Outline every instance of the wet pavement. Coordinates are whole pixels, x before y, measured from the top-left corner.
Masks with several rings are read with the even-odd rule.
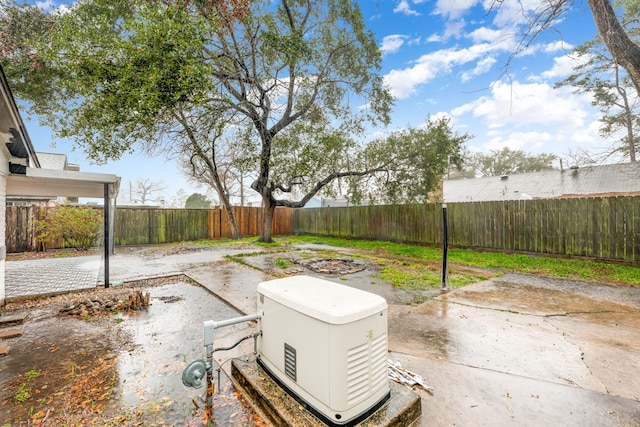
[[[7,300],[63,293],[85,289],[95,288],[98,281],[98,274],[101,268],[101,256],[82,256],[78,257],[50,258],[33,260],[11,261],[5,263],[5,296]]]
[[[184,387],[180,376],[188,361],[202,358],[201,324],[214,313],[224,318],[237,317],[238,312],[197,284],[177,282],[146,289],[153,294],[148,309],[85,319],[56,315],[45,310],[34,310],[21,338],[12,340],[13,350],[0,362],[0,387],[3,391],[3,410],[0,414],[0,425],[82,425],[100,426],[113,425],[114,418],[118,425],[201,425],[204,414],[203,390]],[[233,384],[222,370],[214,379],[215,385],[213,425],[255,426],[253,412],[234,395]],[[16,382],[27,384],[31,396],[22,405],[7,404],[13,397],[4,393],[18,389]],[[228,334],[245,333],[252,325],[239,325],[225,331],[221,338]],[[36,372],[37,376],[31,381],[25,379],[28,372]],[[46,412],[49,423],[43,422]]]
[[[424,377],[434,389],[433,395],[418,390],[422,403],[421,425],[517,425],[636,426],[640,424],[640,288],[547,279],[511,274],[482,281],[447,293],[398,290],[378,278],[376,268],[368,268],[362,272],[341,276],[302,272],[383,295],[389,303],[389,358]],[[158,367],[154,376],[174,378],[152,383],[139,374],[137,362],[122,354],[122,378],[132,378],[119,387],[120,402],[135,405],[150,397],[139,391],[156,388],[173,401],[172,395],[182,393],[174,377],[191,360],[202,357],[202,320],[177,304],[194,305],[194,313],[216,320],[224,320],[235,313],[250,314],[256,311],[256,287],[259,282],[276,277],[278,270],[274,266],[277,259],[285,257],[286,250],[269,253],[269,249],[250,247],[222,247],[168,254],[148,248],[116,255],[111,258],[111,280],[125,282],[145,277],[185,274],[226,302],[219,307],[190,291],[173,303],[154,303],[149,313],[138,316],[136,329],[128,332],[140,343],[132,353],[144,354],[141,363]],[[226,329],[215,338],[220,345],[227,345],[245,335],[251,324]],[[252,352],[252,344],[246,341],[235,350],[214,355],[225,371],[230,370],[229,358]],[[244,258],[251,265],[242,265],[224,258],[230,254],[252,254]],[[185,406],[176,405],[176,418],[189,409],[188,400]],[[155,353],[171,354],[168,360],[154,360]],[[152,291],[152,299],[163,297],[162,291]],[[352,254],[352,251],[335,248],[336,252]],[[135,322],[121,322],[123,330]],[[170,317],[161,318],[163,312],[172,313]]]

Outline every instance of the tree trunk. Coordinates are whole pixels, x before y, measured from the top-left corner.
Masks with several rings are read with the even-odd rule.
[[[236,218],[228,199],[226,199],[226,203],[222,203],[228,216],[232,231],[232,238],[235,239],[239,239],[241,236]]]
[[[272,235],[273,221],[275,213],[276,204],[269,195],[264,195],[263,198],[264,207],[263,208],[263,218],[261,234],[260,238],[258,240],[259,242],[268,243],[273,243]]]
[[[610,0],[587,0],[599,33],[612,56],[618,64],[625,68],[635,86],[637,93],[640,93],[640,46],[636,45],[628,36],[619,22],[611,4]]]

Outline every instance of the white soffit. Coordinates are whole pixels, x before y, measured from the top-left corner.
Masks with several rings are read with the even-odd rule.
[[[120,179],[117,175],[63,170],[55,170],[35,168],[27,168],[26,175],[14,174],[7,175],[7,196],[32,196],[55,197],[73,197],[104,198],[104,184],[110,184],[110,197],[115,197],[119,184]]]

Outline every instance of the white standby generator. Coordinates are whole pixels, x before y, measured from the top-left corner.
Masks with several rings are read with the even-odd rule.
[[[383,298],[374,294],[329,281],[306,276],[294,276],[260,283],[258,287],[258,312],[262,314],[260,321],[261,336],[258,348],[258,362],[269,375],[298,402],[328,426],[352,426],[367,418],[386,402],[390,395],[387,370],[388,351],[387,334],[387,303]]]

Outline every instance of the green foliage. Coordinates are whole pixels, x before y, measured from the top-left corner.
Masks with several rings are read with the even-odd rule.
[[[30,385],[30,381],[36,377],[41,376],[39,372],[35,370],[31,370],[24,374],[25,380],[23,383],[21,383],[18,389],[14,395],[14,400],[18,403],[23,403],[27,401],[31,397],[32,393],[32,388]]]
[[[350,198],[356,202],[365,196],[371,200],[376,200],[388,203],[424,203],[436,197],[432,193],[437,190],[441,180],[449,165],[461,165],[463,144],[472,136],[465,134],[459,135],[451,127],[449,118],[429,119],[425,125],[419,128],[410,128],[394,132],[369,144],[360,156],[360,161],[368,165],[375,173],[371,174],[372,179],[355,177],[350,182]]]
[[[58,71],[48,66],[46,61],[38,51],[34,49],[34,42],[52,29],[54,22],[43,10],[33,5],[21,4],[13,4],[7,1],[0,0],[0,58],[0,62],[7,77],[11,84],[12,91],[33,105],[38,105],[51,99],[57,88],[51,83],[59,76]]]
[[[291,189],[290,182],[273,176],[270,169],[274,163],[289,164],[289,157],[281,160],[274,157],[273,138],[295,122],[313,123],[320,111],[327,116],[327,122],[352,133],[363,130],[362,122],[388,123],[392,99],[380,76],[381,54],[374,36],[366,27],[357,3],[350,0],[316,0],[308,2],[270,1],[239,2],[241,10],[212,2],[159,2],[142,0],[82,0],[65,13],[46,16],[52,24],[28,40],[29,48],[38,54],[49,71],[47,85],[55,96],[39,97],[42,102],[33,107],[56,132],[57,136],[71,139],[98,162],[116,158],[137,147],[176,154],[192,165],[199,158],[209,171],[211,180],[225,206],[227,162],[219,163],[221,135],[248,127],[256,143],[246,145],[242,158],[250,159],[255,179],[253,188],[261,194],[268,210],[291,198],[275,199],[274,190]],[[331,183],[335,176],[312,175],[315,182]],[[271,226],[262,231],[266,241],[271,241]],[[26,76],[17,70],[11,83]],[[354,101],[368,105],[367,109],[354,108]],[[16,91],[17,98],[29,99],[29,95]]]
[[[491,150],[489,154],[477,153],[469,158],[467,162],[467,167],[471,168],[481,176],[497,176],[521,173],[534,172],[554,169],[553,163],[556,159],[555,155],[547,153],[541,153],[536,155],[527,153],[521,150],[513,150],[507,147],[497,150]]]
[[[278,257],[275,261],[275,265],[282,269],[286,269],[290,264],[290,262],[282,258]]]
[[[211,201],[208,200],[205,195],[198,193],[194,193],[189,196],[185,202],[185,209],[209,209],[211,206]]]
[[[31,396],[31,388],[28,383],[29,382],[23,382],[25,383],[21,383],[17,391],[14,396],[14,400],[18,403],[23,403],[27,401]]]
[[[29,370],[25,375],[25,377],[29,380],[30,380],[39,376],[40,376],[40,373],[38,371],[34,370]]]
[[[57,207],[48,211],[44,220],[39,221],[37,225],[38,241],[43,242],[59,238],[62,238],[66,246],[80,250],[86,250],[90,248],[101,235],[103,225],[102,212],[88,207],[75,207],[66,205]]]
[[[406,266],[396,265],[387,266],[379,272],[379,277],[389,282],[395,287],[403,289],[412,290],[440,289],[441,285],[441,273],[438,271],[433,271],[426,266],[418,263],[410,263]],[[469,274],[450,274],[448,277],[448,283],[449,287],[454,288],[462,287],[477,282],[479,277]]]

